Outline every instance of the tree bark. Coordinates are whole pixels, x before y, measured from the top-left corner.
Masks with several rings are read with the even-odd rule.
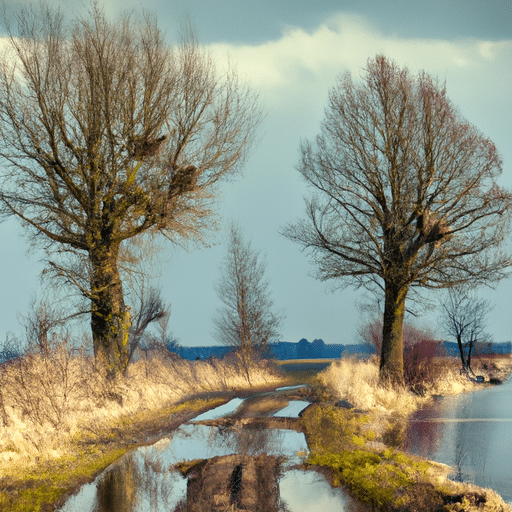
[[[459,348],[461,359],[463,370],[466,371],[467,367],[466,357],[465,356],[464,352],[462,339],[461,335],[457,335],[457,340]]]
[[[474,345],[473,341],[470,341],[468,345],[467,365],[467,367],[471,372],[471,358],[473,346]]]
[[[128,362],[129,350],[129,330],[131,322],[130,309],[125,305],[121,278],[117,266],[119,246],[106,246],[101,243],[99,248],[89,254],[89,258],[91,266],[91,300],[92,304],[91,325],[95,358],[104,368],[109,376],[113,376],[124,369]]]
[[[385,303],[383,327],[383,333],[380,366],[380,377],[381,381],[389,381],[395,384],[403,384],[404,380],[403,361],[403,325],[405,310],[405,304],[408,288],[404,286],[395,285],[386,283],[385,290]]]

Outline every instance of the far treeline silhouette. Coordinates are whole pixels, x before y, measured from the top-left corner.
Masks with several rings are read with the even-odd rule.
[[[297,342],[280,342],[269,344],[267,356],[279,360],[302,359],[318,359],[327,358],[332,359],[354,355],[367,356],[375,352],[375,348],[367,344],[354,344],[350,345],[336,344],[326,344],[321,338],[310,342],[304,338]],[[222,358],[235,347],[223,346],[201,346],[191,347],[175,346],[168,349],[181,357],[188,360],[205,359],[212,357]],[[512,342],[482,344],[477,349],[477,355],[506,354],[512,353]],[[438,354],[457,358],[459,354],[457,343],[444,341],[439,343]]]
[[[268,345],[267,357],[280,360],[301,359],[333,359],[352,356],[367,356],[375,353],[375,348],[367,344],[354,344],[350,345],[336,344],[326,344],[321,339],[310,342],[304,338],[297,342],[279,342]],[[235,347],[225,346],[207,346],[183,347],[174,343],[167,346],[168,350],[187,360],[207,359],[213,357],[221,359]],[[477,344],[475,355],[477,357],[483,355],[504,355],[512,353],[512,342]],[[459,351],[457,343],[445,341],[439,343],[438,354],[453,357],[459,357]],[[0,364],[18,357],[22,354],[10,350],[0,352]]]

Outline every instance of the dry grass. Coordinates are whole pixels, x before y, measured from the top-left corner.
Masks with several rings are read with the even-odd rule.
[[[331,365],[323,372],[318,375],[322,383],[334,397],[348,401],[358,409],[387,412],[398,412],[405,415],[413,411],[417,405],[417,397],[404,388],[397,389],[390,386],[382,386],[379,382],[379,371],[378,360],[374,358],[363,360],[355,358],[342,358]]]
[[[141,359],[130,366],[125,376],[120,376],[114,381],[104,381],[95,370],[92,361],[82,353],[69,350],[65,343],[55,343],[50,353],[32,353],[0,366],[0,477],[9,475],[15,467],[31,468],[50,460],[68,456],[83,439],[105,431],[127,418],[148,411],[155,411],[176,403],[185,397],[199,392],[224,391],[249,388],[245,372],[236,356],[222,360],[196,361],[182,360],[171,354],[157,350],[149,359]],[[253,365],[250,370],[251,385],[256,387],[277,384],[283,379],[262,361]]]
[[[460,373],[460,361],[456,358],[437,358],[431,363],[434,367],[435,378],[430,382],[424,383],[421,388],[421,393],[413,392],[407,387],[400,388],[383,385],[379,382],[379,375],[378,358],[373,357],[366,360],[354,358],[343,358],[337,361],[319,375],[321,381],[331,394],[339,399],[344,399],[360,409],[374,411],[396,415],[404,417],[426,403],[435,395],[453,395],[481,388],[482,384],[476,384]],[[512,365],[512,360],[510,356],[477,359],[473,366],[476,373],[484,376],[487,382],[491,377],[505,379],[510,372]]]
[[[356,408],[366,410],[365,414],[323,403],[316,404],[308,408],[301,419],[310,450],[306,463],[323,466],[333,484],[347,486],[354,497],[378,510],[428,512],[436,510],[459,512],[508,512],[512,510],[495,491],[470,485],[452,482],[446,476],[453,471],[449,467],[412,456],[400,450],[403,439],[406,416],[438,394],[455,394],[482,388],[482,384],[476,384],[460,374],[460,361],[455,358],[440,358],[432,362],[434,370],[423,373],[436,376],[435,381],[422,385],[423,394],[414,393],[408,388],[395,389],[379,384],[377,359],[361,360],[354,358],[339,360],[318,376],[326,389],[328,397],[351,402]],[[504,381],[512,371],[512,357],[507,356],[476,359],[473,366],[475,374]]]

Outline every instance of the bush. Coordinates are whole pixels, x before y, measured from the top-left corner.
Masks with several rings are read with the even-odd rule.
[[[43,426],[47,423],[56,428],[60,426],[63,420],[76,405],[80,401],[85,399],[89,394],[89,387],[93,378],[91,374],[91,364],[82,351],[71,348],[69,342],[67,338],[58,341],[54,339],[48,340],[42,345],[29,347],[23,356],[9,361],[1,365],[0,376],[0,385],[2,389],[2,402],[4,423],[8,423],[6,405],[9,404],[12,409],[20,411],[22,419],[27,418],[35,425]]]
[[[160,349],[147,351],[146,356],[129,365],[125,374],[118,374],[115,379],[104,380],[94,366],[94,358],[76,346],[73,339],[50,334],[46,337],[26,342],[27,348],[21,356],[0,364],[0,473],[15,461],[28,467],[37,460],[53,459],[71,451],[73,443],[101,436],[129,417],[147,411],[158,410],[178,402],[187,396],[199,392],[229,390],[247,388],[246,370],[235,356],[231,360],[185,361],[175,354]],[[249,370],[253,385],[277,384],[282,378],[263,362],[256,362]]]
[[[412,389],[417,392],[422,393],[425,387],[431,386],[439,376],[439,369],[435,362],[435,357],[442,355],[440,352],[440,342],[435,340],[432,332],[427,329],[421,329],[405,322],[403,327],[404,363],[404,375],[405,383]],[[376,319],[366,324],[359,328],[359,336],[365,343],[375,347],[376,355],[381,353],[383,324],[381,319]]]
[[[430,387],[441,377],[441,369],[435,360],[438,350],[439,342],[429,339],[423,339],[413,344],[409,344],[404,347],[404,378],[407,385],[413,390],[420,393],[424,392],[426,387]]]

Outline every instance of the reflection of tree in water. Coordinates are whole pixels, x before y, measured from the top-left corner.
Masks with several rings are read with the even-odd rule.
[[[144,496],[144,500],[148,505],[147,510],[155,511],[158,510],[170,510],[176,501],[176,497],[174,493],[176,479],[181,478],[174,473],[169,473],[167,465],[163,463],[158,454],[153,454],[153,456],[143,456],[137,453],[139,463],[137,466],[139,478],[138,479],[138,486],[139,494]]]
[[[445,423],[437,421],[430,421],[429,415],[423,411],[411,422],[410,422],[406,431],[404,443],[402,448],[407,451],[411,451],[420,456],[429,459],[433,459],[438,450],[440,441],[443,439],[446,427]],[[434,410],[437,408],[434,406]]]
[[[456,471],[454,475],[450,477],[457,482],[465,482],[467,479],[463,470],[467,456],[467,434],[468,424],[469,423],[462,421],[455,424],[455,439],[454,458],[452,466]]]
[[[482,482],[478,483],[475,478],[478,473],[485,480],[485,468],[490,444],[491,428],[485,422],[477,421],[471,421],[474,417],[473,412],[473,395],[467,395],[462,402],[461,406],[457,410],[457,417],[463,419],[469,420],[456,422],[454,438],[455,436],[454,465],[456,470],[456,474],[453,479],[460,482],[470,482],[482,485]]]
[[[224,425],[212,430],[211,435],[212,437],[211,442],[218,446],[222,446],[236,453],[247,455],[255,455],[263,453],[278,453],[283,440],[283,434],[279,430],[267,428],[265,424],[256,422],[248,425],[235,424],[228,426]]]
[[[119,462],[103,473],[102,477],[97,481],[97,503],[94,512],[128,512],[134,509],[136,502],[136,491],[137,483],[135,474],[136,472],[136,465],[131,457],[123,457]]]
[[[133,512],[140,509],[155,511],[160,510],[171,510],[176,503],[176,497],[173,492],[174,484],[179,477],[166,471],[158,457],[145,456],[135,452],[122,458],[110,468],[104,472],[97,482],[97,501],[93,512]]]
[[[280,457],[265,454],[251,455],[231,454],[194,462],[190,465],[186,465],[181,469],[188,478],[187,491],[187,499],[181,503],[173,512],[222,512],[240,510],[248,512],[284,512],[284,508],[280,506],[279,487],[279,478],[281,474],[281,462]]]

